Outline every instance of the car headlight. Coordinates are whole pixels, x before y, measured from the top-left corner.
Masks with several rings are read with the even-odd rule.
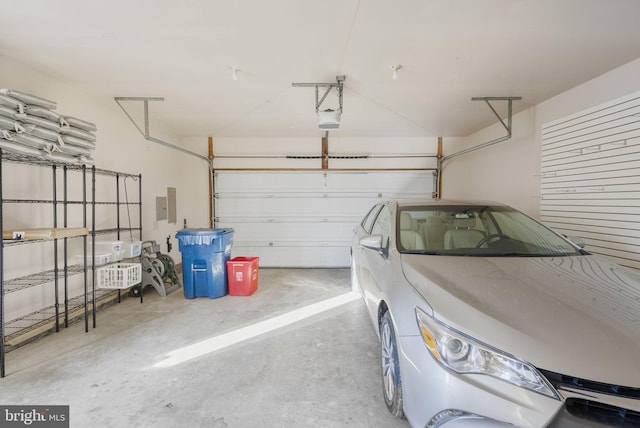
[[[539,372],[531,365],[526,362],[473,339],[434,319],[418,308],[416,308],[417,322],[422,336],[427,348],[435,359],[444,366],[460,374],[481,374],[488,375],[553,398],[558,399],[558,396],[553,388]]]

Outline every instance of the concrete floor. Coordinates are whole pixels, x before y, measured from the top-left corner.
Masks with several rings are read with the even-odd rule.
[[[151,288],[146,288],[143,305],[136,299],[129,298],[98,313],[96,328],[85,334],[83,321],[7,354],[7,376],[0,380],[0,403],[4,405],[70,405],[70,427],[77,427],[342,427],[408,427],[407,421],[395,419],[388,414],[381,392],[379,344],[360,298],[352,299],[348,269],[260,269],[258,291],[249,297],[226,296],[218,299],[185,299],[182,289],[163,299]],[[316,303],[333,301],[336,296],[347,296],[347,302],[310,316],[291,311],[306,307],[318,309]],[[274,326],[275,321],[287,321],[288,314],[297,314],[302,319],[285,326]],[[273,330],[256,336],[260,328]]]

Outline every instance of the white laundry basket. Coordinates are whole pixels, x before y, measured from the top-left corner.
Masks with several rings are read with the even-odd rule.
[[[124,289],[129,288],[141,282],[141,263],[120,263],[118,264],[108,265],[97,270],[97,287],[105,289]]]

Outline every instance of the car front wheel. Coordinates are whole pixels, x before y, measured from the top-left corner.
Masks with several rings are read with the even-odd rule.
[[[395,331],[392,323],[390,314],[387,310],[382,318],[380,330],[381,342],[382,372],[383,394],[385,402],[391,414],[396,417],[403,418],[403,405],[402,388],[398,355]]]

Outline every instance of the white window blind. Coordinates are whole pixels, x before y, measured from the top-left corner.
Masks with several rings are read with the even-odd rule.
[[[640,270],[640,92],[627,96],[543,125],[542,134],[541,220],[559,233],[584,238],[589,251],[613,258],[617,263]]]

